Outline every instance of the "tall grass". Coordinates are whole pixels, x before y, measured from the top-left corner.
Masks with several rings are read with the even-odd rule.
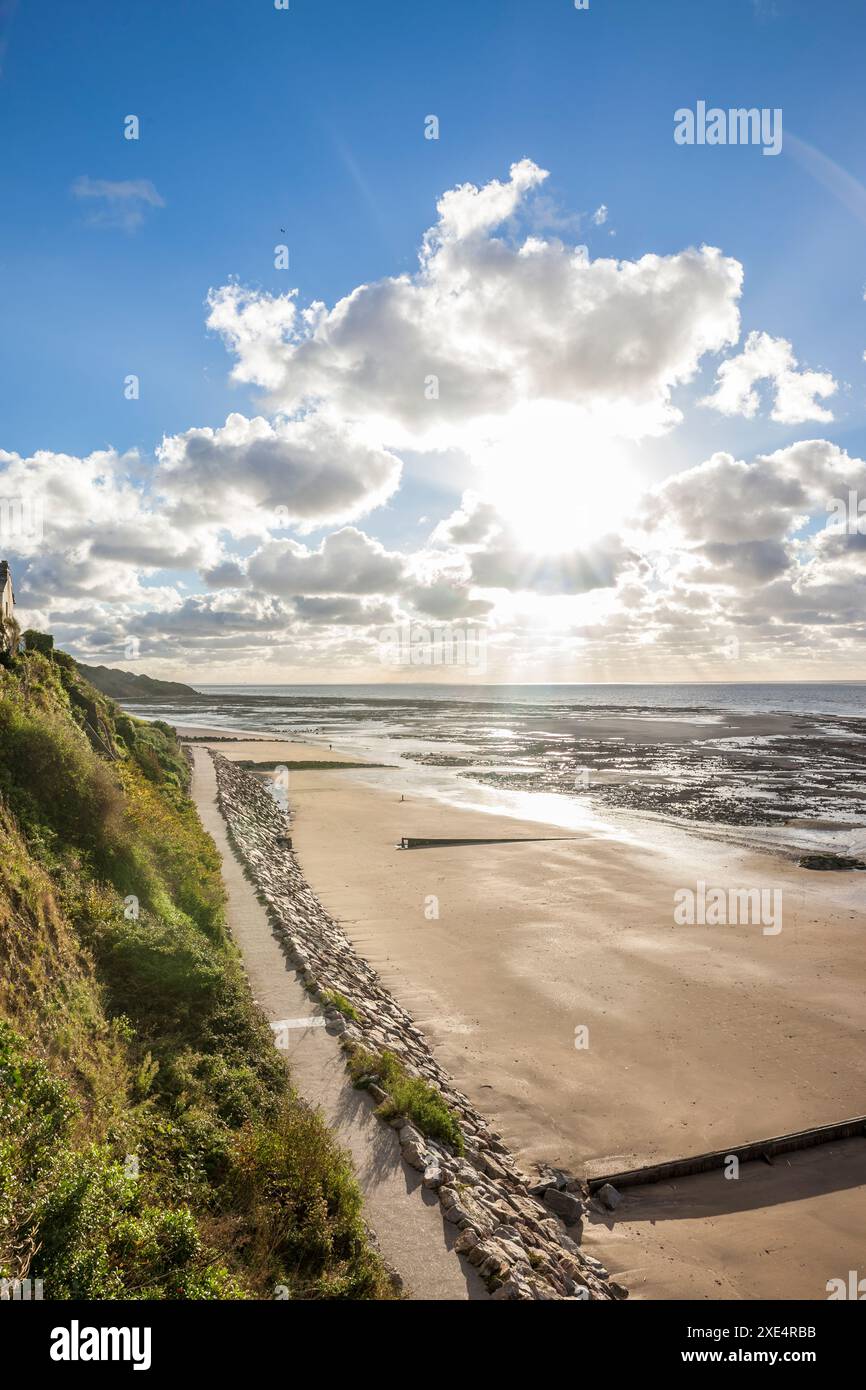
[[[267,1023],[252,1001],[234,946],[225,930],[218,855],[188,799],[188,767],[170,727],[133,720],[81,679],[70,659],[46,646],[22,654],[0,673],[0,1276],[43,1278],[46,1298],[222,1298],[275,1297],[372,1298],[392,1296],[390,1280],[368,1242],[352,1168],[323,1123],[293,1092]]]

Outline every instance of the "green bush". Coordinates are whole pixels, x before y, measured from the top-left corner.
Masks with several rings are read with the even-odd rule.
[[[411,1076],[396,1056],[387,1050],[377,1054],[356,1046],[349,1054],[349,1069],[354,1081],[362,1086],[375,1076],[390,1098],[378,1107],[377,1113],[386,1119],[403,1114],[424,1134],[450,1146],[460,1155],[465,1150],[458,1119],[437,1090],[423,1079]]]
[[[321,998],[323,1003],[335,1008],[346,1017],[355,1022],[360,1021],[358,1011],[348,999],[337,991],[322,991]]]
[[[319,1114],[291,1097],[271,1126],[249,1125],[239,1134],[234,1148],[232,1181],[237,1202],[245,1208],[255,1257],[266,1260],[276,1256],[286,1275],[286,1285],[292,1297],[362,1299],[391,1296],[392,1290],[378,1257],[370,1253],[361,1213],[361,1198],[347,1156],[335,1147]]]
[[[79,848],[93,857],[94,863],[108,874],[120,850],[119,836],[123,807],[123,795],[109,767],[95,757],[84,735],[59,713],[30,710],[7,698],[0,701],[0,787],[26,834],[38,827],[63,846]]]
[[[0,670],[0,1276],[44,1278],[46,1298],[271,1298],[279,1284],[293,1297],[376,1298],[393,1296],[390,1282],[362,1227],[360,1195],[349,1165],[322,1121],[294,1096],[268,1024],[254,1003],[224,922],[220,860],[188,797],[189,768],[170,726],[134,720],[85,683],[70,660],[44,640]]]
[[[23,634],[23,639],[27,650],[39,652],[45,655],[51,655],[54,645],[53,636],[29,628]]]

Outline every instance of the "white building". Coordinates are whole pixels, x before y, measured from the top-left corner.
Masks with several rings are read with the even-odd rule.
[[[13,617],[15,598],[13,587],[11,571],[7,561],[3,560],[0,563],[0,622]]]

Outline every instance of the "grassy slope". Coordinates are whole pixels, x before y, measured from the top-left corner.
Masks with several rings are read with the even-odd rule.
[[[219,861],[187,795],[188,767],[168,726],[134,721],[86,683],[65,654],[31,650],[0,669],[0,1276],[44,1278],[45,1298],[270,1298],[279,1284],[293,1297],[377,1298],[391,1295],[385,1272],[366,1242],[355,1179],[321,1120],[293,1095],[266,1022],[255,1007],[223,921]]]
[[[109,668],[103,665],[94,667],[77,663],[78,674],[98,691],[116,700],[193,699],[200,698],[194,688],[179,682],[171,682],[151,678],[145,675]]]

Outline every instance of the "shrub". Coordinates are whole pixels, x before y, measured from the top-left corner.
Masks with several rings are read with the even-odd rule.
[[[257,1259],[267,1265],[276,1259],[292,1297],[365,1299],[391,1296],[393,1291],[380,1259],[370,1251],[361,1214],[361,1198],[347,1156],[334,1144],[319,1114],[291,1097],[270,1126],[249,1125],[238,1136],[234,1147],[232,1182],[237,1202],[245,1207]]]
[[[356,1084],[362,1084],[376,1076],[390,1096],[378,1108],[376,1113],[386,1120],[400,1114],[409,1118],[424,1135],[449,1145],[460,1155],[464,1150],[463,1139],[457,1118],[436,1089],[421,1078],[411,1076],[397,1057],[388,1050],[376,1055],[362,1048],[355,1048],[349,1055],[350,1072]]]
[[[133,720],[85,683],[72,663],[46,641],[0,669],[0,1277],[44,1277],[47,1298],[272,1298],[275,1284],[285,1283],[294,1297],[369,1298],[391,1296],[390,1280],[367,1239],[352,1170],[322,1121],[294,1096],[265,1018],[255,1005],[224,923],[220,860],[187,795],[189,769],[170,726]]]
[[[322,991],[321,996],[322,1002],[326,1005],[335,1008],[346,1017],[355,1022],[359,1021],[360,1017],[354,1005],[344,996],[336,991]]]
[[[27,651],[35,651],[47,655],[51,655],[54,645],[53,636],[33,629],[28,629],[23,633],[23,638]]]

